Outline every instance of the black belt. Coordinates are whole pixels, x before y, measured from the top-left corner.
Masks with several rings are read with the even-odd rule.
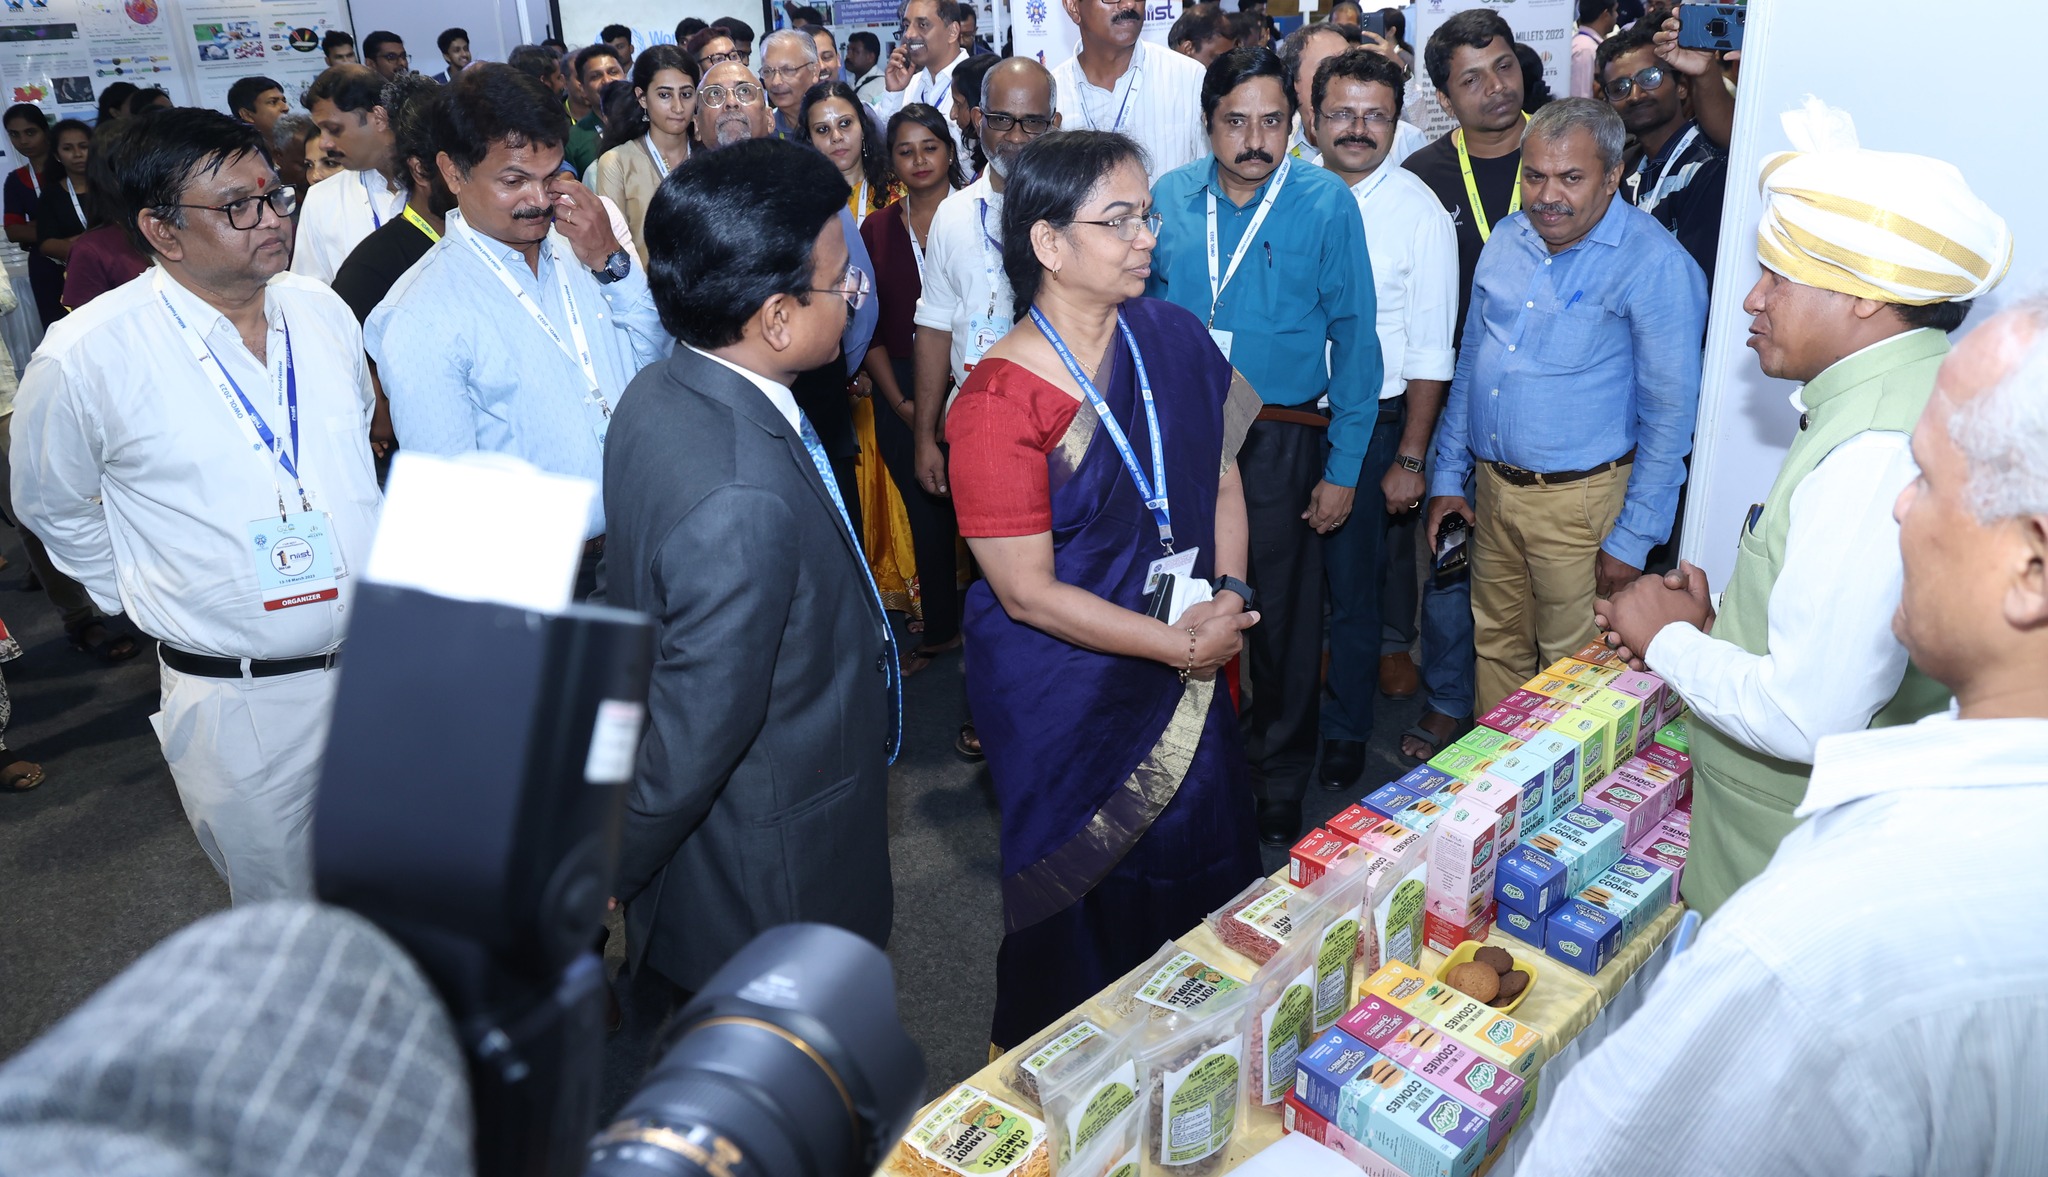
[[[204,677],[236,679],[243,678],[245,664],[248,678],[278,677],[310,671],[330,669],[338,665],[341,650],[300,658],[277,660],[247,659],[201,655],[179,650],[159,641],[159,656],[164,664],[183,673]]]
[[[1496,461],[1488,461],[1487,465],[1502,479],[1512,485],[1520,487],[1561,485],[1578,481],[1632,464],[1635,454],[1632,450],[1621,457],[1586,470],[1552,473],[1542,473],[1531,471]]]

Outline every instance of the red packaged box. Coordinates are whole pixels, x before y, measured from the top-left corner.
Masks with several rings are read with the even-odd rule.
[[[1349,1135],[1300,1101],[1291,1092],[1282,1103],[1282,1126],[1286,1133],[1302,1135],[1335,1152],[1359,1168],[1368,1177],[1406,1177],[1405,1172]]]
[[[1326,822],[1324,829],[1353,844],[1360,844],[1365,835],[1387,818],[1363,805],[1354,805]]]
[[[1479,719],[1479,725],[1502,733],[1513,734],[1517,726],[1529,716],[1529,712],[1508,707],[1504,704],[1495,707]]]
[[[1319,828],[1309,834],[1294,846],[1290,853],[1289,868],[1289,882],[1296,886],[1307,886],[1321,877],[1337,857],[1352,847],[1353,843],[1325,829]]]
[[[1604,639],[1596,638],[1569,657],[1600,666],[1625,668],[1625,665],[1617,652],[1606,645]]]
[[[1432,949],[1448,956],[1464,941],[1484,941],[1492,930],[1497,912],[1497,902],[1489,896],[1479,913],[1461,922],[1444,917],[1435,910],[1426,910],[1424,917],[1425,944]]]

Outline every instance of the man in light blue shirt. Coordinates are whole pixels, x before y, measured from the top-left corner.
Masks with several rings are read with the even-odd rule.
[[[1696,413],[1708,292],[1699,266],[1654,219],[1615,197],[1622,165],[1623,125],[1606,103],[1564,98],[1539,110],[1523,133],[1522,209],[1495,229],[1479,259],[1456,372],[1437,436],[1427,531],[1432,538],[1453,511],[1473,526],[1471,570],[1479,713],[1490,709],[1536,672],[1594,639],[1593,604],[1637,578],[1650,550],[1670,533]],[[1468,475],[1476,480],[1476,504],[1463,496]]]
[[[1251,539],[1249,572],[1263,618],[1248,641],[1252,702],[1246,713],[1247,750],[1256,772],[1261,836],[1270,845],[1290,845],[1299,834],[1301,799],[1317,759],[1325,579],[1319,537],[1345,524],[1377,418],[1382,371],[1372,270],[1357,204],[1342,180],[1287,155],[1296,98],[1278,54],[1264,48],[1232,50],[1208,67],[1201,99],[1213,154],[1161,176],[1154,188],[1154,208],[1162,219],[1147,293],[1183,306],[1205,320],[1220,349],[1266,403],[1237,457],[1244,482]]]
[[[394,427],[405,449],[440,454],[486,451],[513,455],[548,471],[602,482],[604,439],[620,396],[637,371],[670,351],[646,278],[613,235],[606,212],[593,193],[559,170],[569,121],[537,80],[507,65],[486,64],[463,72],[452,85],[435,118],[442,173],[457,201],[441,240],[398,282],[365,323],[365,343],[391,404]],[[578,596],[592,592],[606,525],[601,497],[593,501]]]

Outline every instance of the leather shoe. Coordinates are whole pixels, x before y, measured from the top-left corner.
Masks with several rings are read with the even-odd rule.
[[[1284,801],[1262,800],[1258,802],[1257,819],[1260,837],[1264,844],[1277,847],[1291,847],[1298,841],[1302,822],[1302,807],[1300,801]]]
[[[1324,790],[1342,791],[1353,788],[1363,773],[1366,746],[1364,742],[1355,740],[1327,739],[1322,742],[1319,783]]]
[[[1419,672],[1410,654],[1405,651],[1382,655],[1379,666],[1379,690],[1387,699],[1404,700],[1412,697],[1419,692],[1421,684]]]

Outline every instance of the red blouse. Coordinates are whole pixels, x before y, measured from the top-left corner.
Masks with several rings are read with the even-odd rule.
[[[1048,457],[1063,439],[1082,402],[1012,361],[992,358],[976,365],[945,417],[945,437],[949,445],[948,476],[961,536],[983,538],[1034,535],[1052,529]]]

